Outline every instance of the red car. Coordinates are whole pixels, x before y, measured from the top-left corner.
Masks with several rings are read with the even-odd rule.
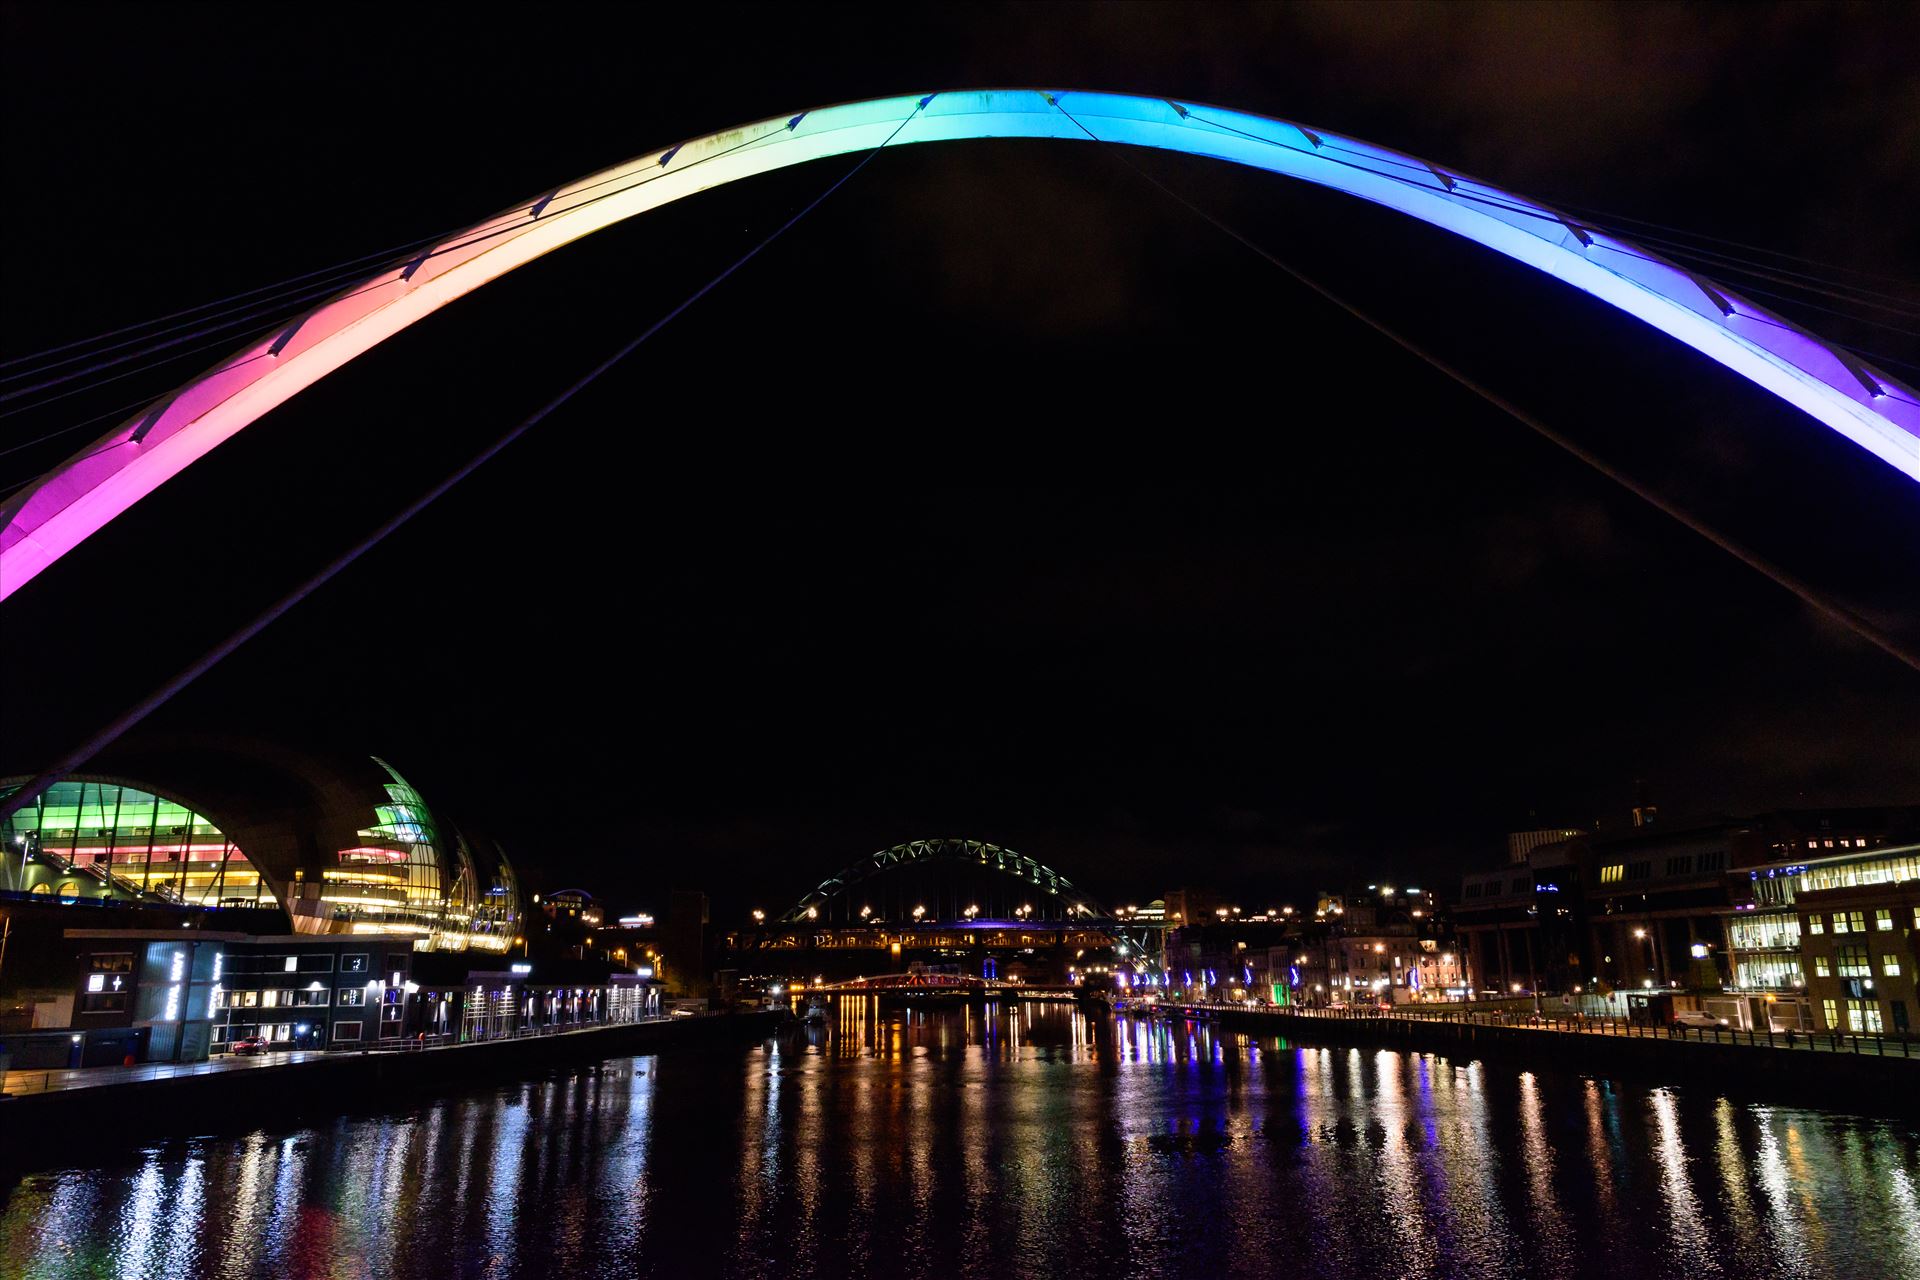
[[[237,1056],[245,1056],[263,1054],[269,1051],[271,1045],[269,1041],[263,1037],[256,1036],[237,1039],[230,1044],[230,1051]]]

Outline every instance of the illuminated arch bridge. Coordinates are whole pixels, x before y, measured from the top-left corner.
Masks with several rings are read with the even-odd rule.
[[[946,92],[863,101],[785,115],[676,144],[534,196],[367,277],[141,410],[0,505],[0,598],[4,598],[171,477],[315,381],[455,299],[574,240],[670,202],[731,182],[812,160],[897,145],[981,138],[1040,138],[1157,148],[1227,161],[1343,192],[1433,225],[1563,281],[1671,336],[1791,404],[1909,476],[1920,480],[1920,395],[1871,363],[1647,248],[1525,197],[1417,157],[1297,123],[1170,99],[1028,88]],[[1605,376],[1594,353],[1584,353],[1577,370],[1580,377]],[[533,519],[526,537],[549,539],[544,522]]]
[[[1040,861],[991,843],[967,839],[934,839],[909,842],[873,853],[830,877],[779,917],[781,926],[910,930],[940,926],[978,928],[1041,925],[1099,926],[1112,923],[1111,912]]]

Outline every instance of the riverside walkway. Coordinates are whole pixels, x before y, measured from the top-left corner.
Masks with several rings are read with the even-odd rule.
[[[186,1079],[197,1077],[329,1063],[371,1056],[385,1057],[470,1051],[517,1041],[588,1035],[652,1024],[664,1024],[682,1020],[661,1016],[624,1021],[521,1028],[512,1034],[458,1043],[447,1037],[409,1038],[377,1042],[354,1048],[273,1051],[242,1057],[227,1052],[204,1061],[187,1063],[160,1063],[82,1068],[15,1070],[6,1071],[0,1094],[14,1097]]]
[[[1787,1053],[1906,1059],[1920,1066],[1920,1040],[1910,1037],[1822,1032],[1788,1032],[1726,1027],[1700,1028],[1651,1024],[1618,1017],[1568,1013],[1458,1010],[1404,1006],[1389,1010],[1363,1009],[1321,1009],[1203,1001],[1129,1005],[1130,1012],[1150,1008],[1172,1016],[1223,1017],[1326,1024],[1329,1030],[1341,1027],[1382,1031],[1401,1023],[1409,1030],[1476,1029],[1542,1033],[1556,1036],[1605,1037],[1614,1042],[1629,1040],[1733,1047]]]

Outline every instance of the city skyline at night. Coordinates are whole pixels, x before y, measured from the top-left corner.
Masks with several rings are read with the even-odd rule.
[[[9,0],[0,16],[0,717],[0,1275],[677,1277],[1121,1275],[1907,1277],[1920,1263],[1920,374],[1920,26],[1897,6],[1667,3],[1103,3],[409,9]]]

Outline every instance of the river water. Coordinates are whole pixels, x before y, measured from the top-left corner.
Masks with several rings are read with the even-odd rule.
[[[1078,1275],[1920,1277],[1920,1126],[1854,1115],[1740,1103],[1701,1089],[1631,1085],[1426,1054],[1293,1045],[1193,1026],[1090,1019],[1064,1006],[903,1011],[845,1000],[829,1025],[756,1045],[676,1049],[510,1084],[479,1086],[403,1110],[174,1141],[9,1179],[0,1202],[0,1274],[9,1277],[541,1277],[856,1275],[953,1278]]]

